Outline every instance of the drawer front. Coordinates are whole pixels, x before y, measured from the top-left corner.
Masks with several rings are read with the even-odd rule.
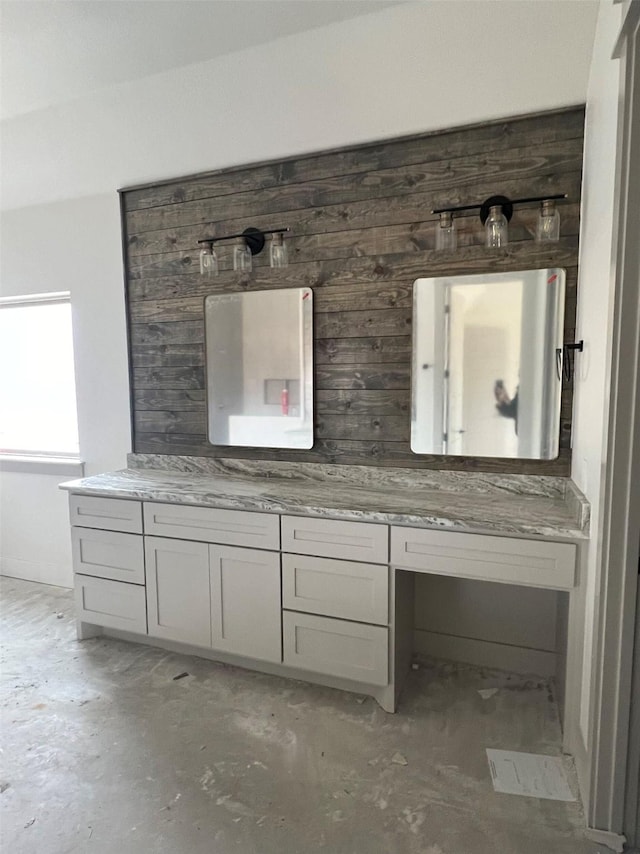
[[[280,546],[279,516],[270,514],[170,504],[144,502],[144,517],[145,533],[149,534],[221,544],[278,550]]]
[[[386,525],[367,523],[300,517],[282,516],[282,550],[289,552],[342,559],[386,564],[388,560],[388,529]]]
[[[147,634],[147,624],[145,590],[142,586],[91,577],[78,574],[75,578],[76,619],[106,627],[143,634]]]
[[[139,584],[145,584],[143,537],[140,535],[75,527],[71,529],[72,543],[73,565],[75,572],[102,578]]]
[[[311,615],[285,611],[283,617],[284,663],[305,670],[348,679],[373,685],[385,686],[388,682],[388,628]]]
[[[571,589],[575,583],[575,569],[576,547],[572,544],[527,540],[399,527],[391,527],[391,563],[396,566],[422,572],[561,590]]]
[[[283,608],[371,623],[386,625],[388,621],[388,566],[360,563],[302,555],[282,554],[283,578]]]
[[[140,501],[98,497],[70,494],[70,515],[71,525],[101,529],[134,533],[142,533],[142,506]]]

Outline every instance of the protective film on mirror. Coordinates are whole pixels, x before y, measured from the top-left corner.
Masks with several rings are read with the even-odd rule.
[[[205,327],[208,439],[212,444],[251,447],[310,449],[313,445],[313,295],[308,287],[209,296],[205,297]]]
[[[556,268],[502,273],[417,279],[413,291],[413,322],[411,449],[414,453],[509,458],[552,459],[558,456],[561,396],[561,381],[556,368],[556,351],[563,344],[565,270]]]

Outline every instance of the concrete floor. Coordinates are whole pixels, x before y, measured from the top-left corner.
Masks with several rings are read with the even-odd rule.
[[[67,590],[3,578],[2,629],[2,692],[1,850],[17,854],[297,854],[325,851],[335,854],[594,854],[601,849],[583,840],[581,805],[493,793],[484,748],[489,747],[560,754],[558,710],[546,684],[498,673],[434,662],[412,672],[397,715],[387,715],[371,699],[236,669],[200,659],[103,638],[78,643],[75,639],[71,595]],[[477,689],[498,686],[498,693],[484,701]],[[185,670],[190,676],[174,681]]]

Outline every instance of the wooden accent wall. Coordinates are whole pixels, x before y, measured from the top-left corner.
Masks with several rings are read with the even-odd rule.
[[[581,107],[222,171],[121,191],[130,351],[132,412],[135,452],[351,464],[363,464],[569,476],[572,390],[568,384],[563,388],[560,457],[552,462],[413,455],[409,447],[412,297],[412,282],[419,277],[561,266],[567,269],[565,341],[574,339],[584,111]],[[206,435],[203,300],[206,294],[307,285],[314,289],[316,443],[311,451],[230,448],[209,445]],[[434,252],[434,207],[477,203],[496,193],[515,198],[567,193],[570,202],[561,206],[561,241],[539,246],[533,239],[538,206],[517,207],[510,225],[510,245],[503,250],[485,249],[483,228],[476,213],[459,218],[459,248],[454,252]],[[290,226],[288,268],[270,269],[267,250],[255,257],[252,274],[236,274],[231,268],[231,244],[220,246],[221,275],[208,281],[199,276],[198,239],[240,231],[249,226],[261,228]]]

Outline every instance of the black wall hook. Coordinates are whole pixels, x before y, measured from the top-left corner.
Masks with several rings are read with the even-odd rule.
[[[574,368],[575,352],[583,352],[584,346],[583,339],[575,343],[564,344],[562,348],[556,348],[556,371],[559,382],[564,378],[567,382],[571,381],[575,371]],[[573,360],[571,357],[572,350],[574,354]]]

